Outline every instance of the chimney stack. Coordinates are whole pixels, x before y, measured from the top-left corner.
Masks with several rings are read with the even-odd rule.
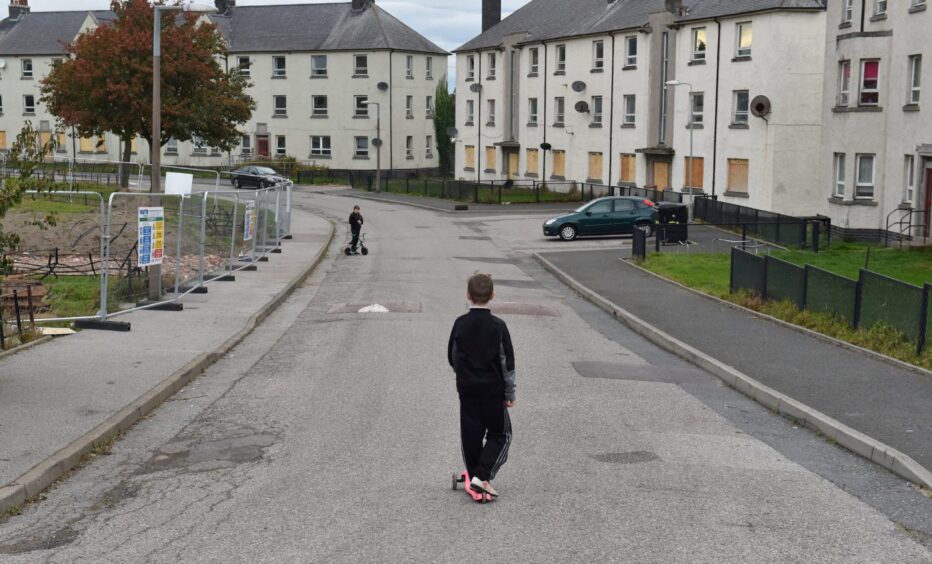
[[[219,15],[229,15],[232,11],[236,4],[236,0],[215,0],[215,6]]]
[[[666,11],[671,13],[675,15],[681,15],[683,10],[682,0],[665,0],[665,5]]]
[[[484,32],[498,24],[501,20],[501,0],[483,0],[482,7],[482,31]]]
[[[9,18],[13,20],[18,20],[21,16],[30,13],[30,8],[28,4],[28,0],[11,0],[9,8]]]
[[[352,10],[357,12],[365,9],[372,0],[352,0]]]

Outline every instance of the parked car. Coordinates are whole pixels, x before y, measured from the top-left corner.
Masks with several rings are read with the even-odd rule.
[[[231,182],[236,189],[249,186],[257,188],[264,188],[284,182],[286,179],[282,177],[274,170],[268,167],[256,166],[247,166],[235,170],[231,172]]]
[[[630,234],[636,229],[646,230],[650,236],[653,232],[657,213],[655,204],[651,200],[634,197],[607,197],[594,200],[580,207],[573,212],[548,219],[543,226],[544,236],[558,236],[567,242],[579,236]]]

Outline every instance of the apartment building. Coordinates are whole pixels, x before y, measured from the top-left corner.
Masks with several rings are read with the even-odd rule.
[[[219,166],[248,159],[287,156],[341,170],[375,170],[375,148],[371,145],[380,130],[382,167],[409,170],[438,168],[432,116],[435,87],[445,74],[448,54],[376,5],[374,0],[356,0],[340,3],[237,7],[232,0],[216,0],[217,12],[208,16],[227,40],[229,55],[220,63],[230,70],[248,76],[252,85],[249,92],[258,105],[251,120],[244,126],[240,146],[223,154],[196,139],[189,142],[170,141],[162,150],[164,165]],[[0,150],[4,150],[27,118],[49,136],[56,122],[38,102],[41,79],[56,61],[65,56],[62,45],[112,19],[112,13],[100,11],[31,12],[27,0],[11,0],[10,17],[0,23],[0,75]],[[62,139],[62,155],[119,161],[119,140],[111,134],[99,139]],[[134,146],[134,161],[149,162],[149,150],[141,139]]]

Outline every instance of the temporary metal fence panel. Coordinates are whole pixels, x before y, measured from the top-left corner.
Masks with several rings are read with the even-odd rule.
[[[807,264],[805,268],[807,275],[807,288],[806,305],[809,310],[820,313],[826,313],[842,317],[854,325],[856,320],[856,306],[859,282]]]
[[[801,309],[806,307],[806,272],[804,268],[770,256],[765,257],[766,265],[766,298],[778,300],[789,300]]]
[[[733,247],[731,257],[731,276],[730,285],[732,293],[743,289],[762,296],[766,295],[766,264],[764,258],[749,253]]]
[[[860,327],[870,328],[878,324],[884,324],[905,334],[909,339],[914,341],[919,338],[921,332],[923,299],[923,289],[919,287],[864,269],[860,269],[861,296],[859,322]]]

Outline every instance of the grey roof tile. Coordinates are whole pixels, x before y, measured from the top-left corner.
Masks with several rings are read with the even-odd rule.
[[[825,8],[825,0],[699,0],[693,2],[686,15],[677,17],[677,21],[691,21],[710,18],[772,10],[819,10]]]
[[[64,46],[74,40],[86,18],[90,15],[88,11],[66,11],[61,12],[37,12],[26,14],[18,20],[3,19],[0,23],[0,55],[14,56],[29,55],[55,55],[64,53]]]

